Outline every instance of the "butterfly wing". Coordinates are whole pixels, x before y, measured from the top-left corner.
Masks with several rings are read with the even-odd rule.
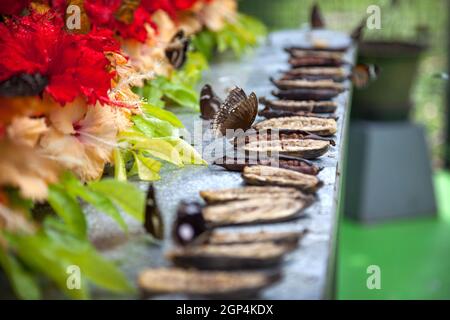
[[[223,110],[221,109],[218,113],[213,122],[213,129],[216,135],[223,134],[225,137],[227,129],[237,130],[238,129],[246,130],[250,128],[256,117],[258,110],[258,101],[256,95],[253,93],[247,98],[241,88],[239,94],[229,98],[232,103],[228,107],[227,112],[219,112]]]
[[[370,82],[375,81],[378,77],[380,71],[378,65],[359,64],[355,66],[354,66],[352,71],[351,78],[352,81],[355,86],[355,87],[360,88],[366,87]]]
[[[220,107],[218,111],[215,114],[211,123],[211,127],[215,135],[217,136],[221,133],[225,132],[226,128],[223,128],[223,124],[226,120],[228,116],[231,109],[242,101],[248,98],[247,97],[244,91],[240,87],[236,87],[231,90],[224,103]]]
[[[200,97],[200,109],[202,118],[208,120],[213,118],[215,114],[219,109],[223,102],[215,93],[212,88],[209,84],[205,84],[201,90]]]
[[[184,64],[186,60],[187,56],[187,52],[189,45],[189,39],[185,35],[183,30],[179,30],[174,36],[165,51],[166,56],[175,69],[181,68]]]
[[[319,6],[317,3],[315,3],[312,8],[311,13],[310,24],[311,22],[311,28],[316,29],[324,28],[325,27],[325,23]]]

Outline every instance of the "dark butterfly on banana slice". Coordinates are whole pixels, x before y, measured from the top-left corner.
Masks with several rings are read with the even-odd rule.
[[[27,74],[23,73],[23,74],[16,75],[4,81],[0,82],[0,97],[15,97],[34,96],[42,94],[44,90],[48,83],[48,79],[39,73],[33,74]]]
[[[250,128],[256,117],[258,110],[258,101],[256,95],[252,92],[248,97],[241,88],[236,87],[231,90],[226,99],[220,106],[219,108],[212,118],[211,128],[215,136],[226,135],[226,130],[229,129],[235,130],[239,129],[246,130]],[[210,110],[214,108],[214,107],[210,105]],[[206,101],[204,105],[206,110]]]
[[[184,64],[186,60],[189,43],[189,38],[185,36],[184,30],[179,30],[173,37],[171,41],[168,45],[165,51],[166,56],[175,69],[181,68]]]
[[[217,95],[209,84],[205,84],[201,90],[200,97],[200,105],[201,117],[202,119],[209,120],[213,118],[215,114],[223,103],[222,99],[219,97]]]

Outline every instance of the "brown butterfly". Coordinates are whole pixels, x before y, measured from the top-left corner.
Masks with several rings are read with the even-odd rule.
[[[201,118],[208,120],[213,118],[215,114],[219,109],[223,102],[215,93],[212,88],[209,84],[205,84],[201,89],[200,98],[200,104]]]
[[[380,68],[376,65],[372,64],[359,64],[355,66],[354,66],[351,73],[350,78],[353,83],[357,88],[361,88],[365,87],[371,82],[376,80],[377,79],[380,72]]]
[[[117,11],[116,10],[115,15],[116,19],[127,24],[131,24],[133,22],[134,18],[134,13],[139,6],[141,1],[139,0],[122,0],[121,4]]]
[[[325,23],[319,6],[317,2],[315,2],[311,10],[311,19],[310,17],[311,28],[316,29],[324,28],[325,27]]]
[[[248,97],[242,89],[238,87],[234,87],[230,92],[224,103],[223,103],[215,114],[212,121],[211,126],[215,136],[219,136],[221,134],[225,136],[227,129],[237,130],[238,129],[246,130],[250,128],[256,117],[258,110],[258,101],[256,95],[252,92]]]
[[[186,60],[187,51],[189,46],[189,38],[186,37],[184,32],[185,31],[181,30],[176,33],[167,47],[165,51],[166,56],[175,69],[181,68],[184,64]]]

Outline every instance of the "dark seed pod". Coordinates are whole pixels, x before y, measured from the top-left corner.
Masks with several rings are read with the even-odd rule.
[[[331,67],[308,67],[306,68],[302,67],[300,68],[294,68],[283,72],[283,73],[280,79],[283,80],[308,80],[312,81],[325,80],[329,80],[337,82],[342,82],[348,79],[349,76],[347,71],[343,68]]]
[[[177,267],[194,268],[204,270],[232,270],[255,269],[275,267],[281,263],[285,254],[292,250],[291,246],[284,244],[277,244],[269,242],[262,242],[258,243],[236,244],[214,245],[207,244],[192,246],[188,246],[174,249],[168,252],[167,256]]]
[[[330,136],[335,134],[337,130],[337,125],[336,120],[332,119],[326,119],[322,118],[310,117],[294,116],[296,117],[286,117],[269,119],[259,122],[253,126],[256,131],[269,130],[277,130],[281,133],[287,133],[291,132],[296,133],[306,132],[312,134],[323,136]]]
[[[264,289],[279,281],[281,277],[281,273],[254,272],[256,271],[246,272],[200,271],[191,269],[171,268],[156,268],[144,270],[138,277],[138,285],[146,296],[162,294],[184,294],[196,297],[221,298],[248,298],[255,297]]]
[[[315,165],[311,162],[307,160],[302,158],[284,155],[279,155],[275,158],[257,158],[255,159],[247,157],[243,158],[229,158],[225,157],[219,161],[214,162],[214,164],[221,166],[230,171],[234,171],[241,172],[246,166],[257,165],[274,166],[282,168],[288,169],[306,174],[317,175],[321,169],[321,168]]]
[[[232,232],[214,231],[209,237],[207,241],[208,244],[222,245],[237,244],[242,244],[257,243],[266,242],[278,244],[284,244],[290,247],[295,248],[298,244],[301,239],[308,233],[307,228],[299,232],[269,232],[265,231],[255,232]],[[296,191],[295,189],[292,190]]]
[[[258,115],[267,119],[285,117],[300,116],[309,117],[328,118],[335,119],[336,121],[337,117],[333,114],[328,114],[314,113],[302,111],[292,111],[274,110],[268,107],[263,108],[265,109],[258,111]]]
[[[320,46],[293,46],[287,47],[284,49],[290,51],[293,50],[312,51],[317,51],[336,52],[344,52],[348,50],[350,46],[351,45],[347,45],[343,46],[326,46],[328,47]]]
[[[293,67],[336,67],[341,66],[345,64],[345,61],[341,59],[330,58],[320,57],[315,57],[311,56],[309,57],[303,57],[289,58],[288,63]]]
[[[298,89],[312,89],[310,90],[326,89],[335,90],[339,92],[343,92],[345,90],[345,86],[341,83],[335,82],[331,80],[319,80],[315,81],[303,80],[275,80],[271,77],[271,82],[279,89],[283,90]]]
[[[336,82],[342,82],[348,79],[347,78],[347,77],[335,75],[319,74],[301,74],[303,73],[296,74],[292,74],[288,72],[284,72],[280,78],[280,80],[307,80],[311,81],[326,80],[330,80]]]
[[[290,112],[298,112],[321,113],[334,113],[337,107],[337,103],[333,101],[306,101],[284,100],[268,100],[264,98],[260,98],[260,102],[273,111]]]
[[[334,146],[336,142],[331,138],[318,135],[305,130],[290,128],[292,129],[273,129],[269,127],[261,130],[251,131],[244,135],[241,135],[234,138],[233,143],[236,148],[242,148],[246,144],[257,141],[270,141],[293,140],[318,140],[330,142],[329,143]]]
[[[295,58],[314,57],[332,59],[340,60],[344,60],[344,52],[334,52],[315,50],[302,50],[290,48],[285,48],[285,51],[290,54],[291,58]]]
[[[304,215],[303,210],[309,206],[312,202],[312,200],[295,198],[289,196],[280,197],[275,199],[271,197],[261,198],[252,198],[243,200],[231,201],[221,204],[206,206],[203,210],[203,215],[206,221],[212,228],[225,226],[242,225],[248,225],[263,224],[287,221],[298,218]],[[312,180],[318,181],[317,177],[296,173],[310,178],[303,178],[304,181],[308,180],[312,187]]]
[[[164,235],[164,226],[162,217],[159,210],[157,206],[155,194],[154,189],[152,185],[150,185],[147,196],[147,201],[146,206],[144,226],[147,232],[151,234],[157,239],[163,239]]]
[[[46,87],[48,83],[48,79],[40,74],[38,73],[32,75],[28,74],[22,74],[14,76],[0,83],[0,96],[7,97],[15,97],[36,96],[42,94]]]
[[[299,88],[301,89],[296,89],[282,90],[272,91],[272,95],[276,97],[281,99],[294,100],[315,100],[317,101],[330,100],[342,92],[334,89],[321,89]]]
[[[174,224],[173,231],[173,237],[176,242],[181,245],[185,245],[191,243],[196,239],[206,232],[208,229],[202,214],[202,208],[200,204],[195,202],[188,202],[182,201],[178,207],[176,220]]]
[[[213,204],[223,203],[236,200],[242,200],[260,198],[283,198],[287,197],[306,200],[313,202],[314,197],[306,194],[294,188],[289,188],[266,186],[243,186],[245,187],[227,189],[211,190],[204,190],[199,193],[206,203]],[[214,237],[212,233],[208,238]]]
[[[242,149],[250,153],[261,153],[270,155],[279,154],[296,157],[299,157],[307,159],[315,159],[323,155],[328,151],[330,144],[328,141],[324,141],[311,139],[301,139],[291,140],[287,139],[285,140],[272,141],[268,140],[262,140],[250,142],[244,145]]]
[[[314,159],[321,156],[327,152],[330,145],[336,145],[333,139],[312,134],[308,132],[301,131],[279,132],[270,130],[258,131],[256,133],[234,140],[235,146],[239,151],[242,151],[246,154],[251,154],[268,157],[276,157],[280,155],[283,155],[308,159]]]
[[[267,185],[298,188],[298,189],[308,193],[315,193],[323,184],[316,176],[308,175],[290,170],[279,168],[264,166],[251,166],[249,167],[245,167],[242,174],[244,180],[247,184],[254,185]]]

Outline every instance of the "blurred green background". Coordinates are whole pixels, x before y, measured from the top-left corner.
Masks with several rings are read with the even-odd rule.
[[[446,70],[447,38],[446,27],[448,7],[445,0],[302,0],[239,0],[239,6],[242,11],[260,18],[272,30],[291,28],[306,27],[309,21],[310,9],[314,2],[318,2],[326,21],[328,28],[343,31],[351,31],[361,20],[366,15],[366,11],[369,5],[378,5],[381,10],[381,16],[382,26],[380,30],[364,30],[365,39],[402,40],[417,40],[418,30],[424,27],[428,28],[426,39],[431,47],[422,57],[419,69],[419,74],[415,82],[412,94],[415,105],[412,114],[412,120],[423,124],[427,130],[427,135],[433,159],[434,168],[442,167],[444,154],[445,123],[444,104],[445,82],[437,76]]]
[[[434,178],[439,211],[436,218],[407,220],[371,226],[366,226],[343,219],[340,225],[339,237],[337,298],[344,299],[450,299],[450,196],[450,174],[438,169],[443,166],[445,135],[445,82],[439,75],[447,71],[447,15],[448,11],[447,0],[318,0],[240,0],[240,7],[242,11],[262,19],[271,30],[290,28],[307,27],[312,4],[317,1],[321,8],[328,28],[344,31],[351,31],[366,13],[368,5],[378,5],[381,10],[382,29],[378,30],[366,30],[364,39],[383,40],[410,40],[415,41],[419,38],[426,40],[430,47],[421,57],[419,72],[412,91],[412,98],[415,105],[410,119],[426,126],[428,140],[435,170]],[[369,290],[366,285],[368,265],[378,265],[381,270],[381,290]],[[417,30],[429,30],[419,35]]]

